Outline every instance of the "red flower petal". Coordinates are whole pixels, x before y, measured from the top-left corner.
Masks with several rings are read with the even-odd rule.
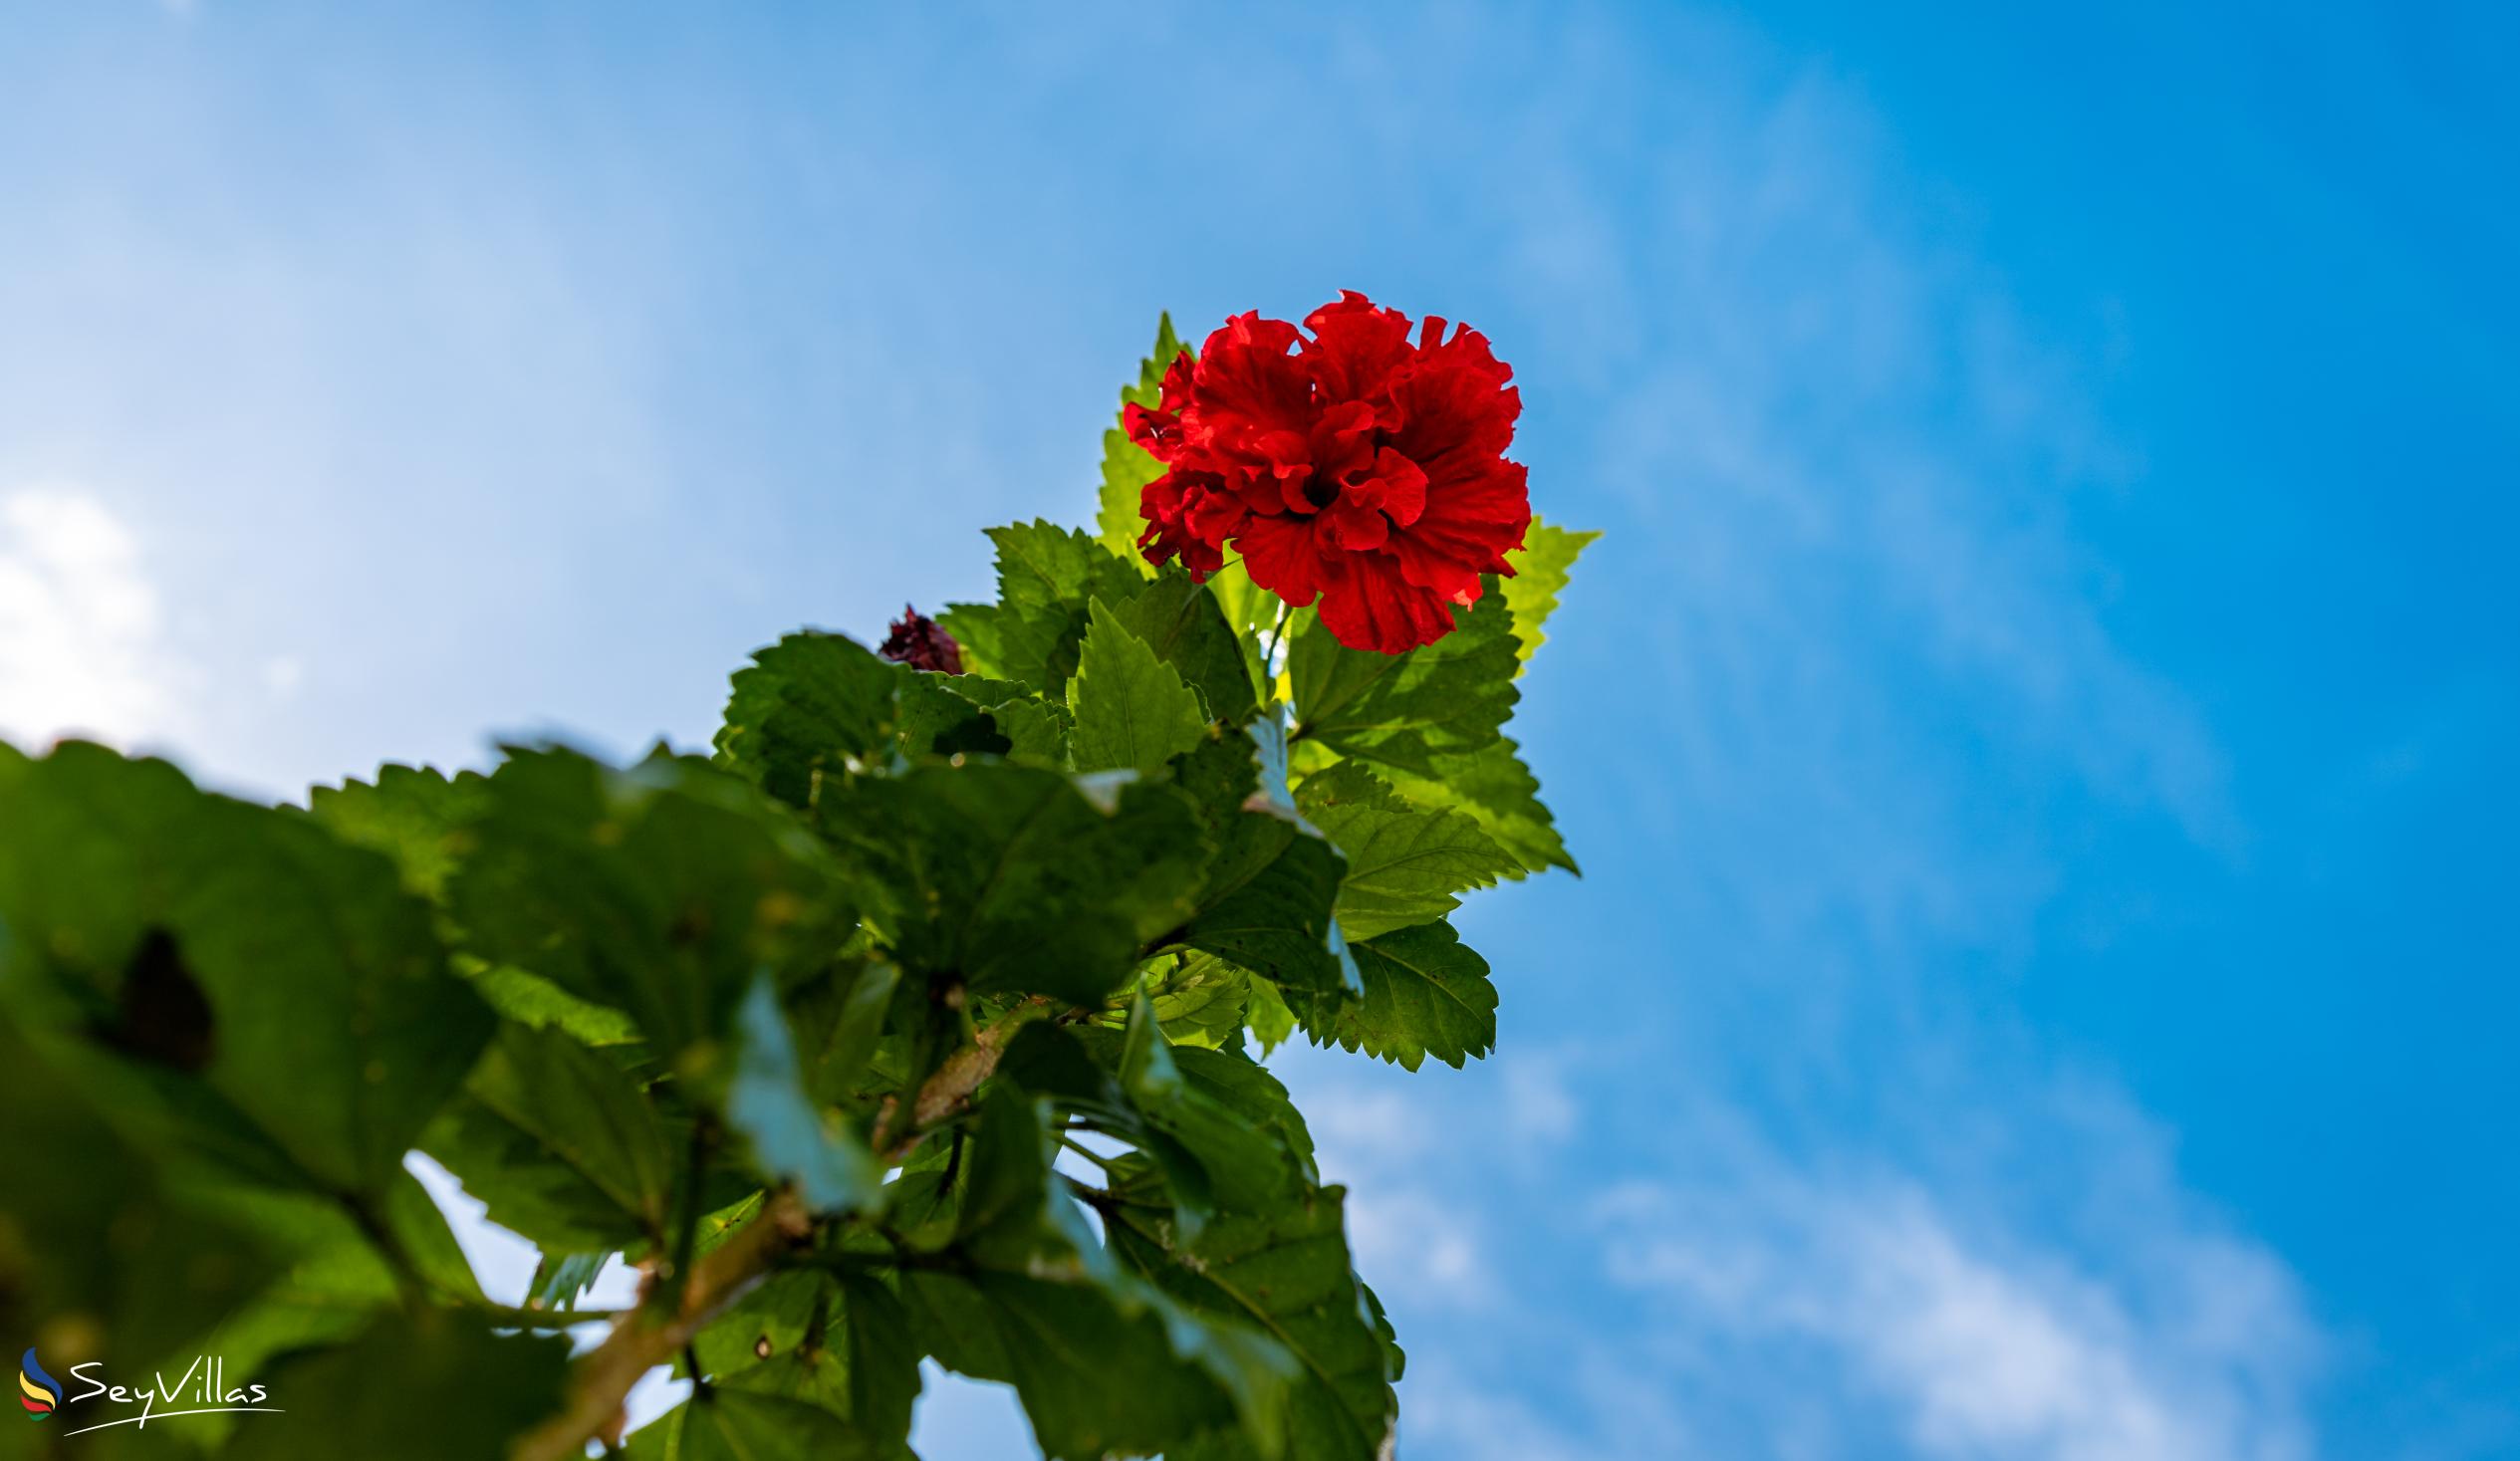
[[[1199,577],[1216,570],[1227,547],[1239,548],[1254,582],[1298,606],[1319,602],[1322,622],[1343,644],[1393,652],[1438,639],[1452,627],[1449,606],[1476,600],[1484,573],[1510,573],[1505,556],[1521,545],[1530,517],[1525,471],[1506,458],[1520,406],[1508,366],[1495,359],[1484,336],[1430,316],[1412,337],[1408,317],[1349,292],[1306,318],[1309,337],[1288,324],[1246,313],[1210,335],[1194,365],[1184,357],[1166,370],[1160,408],[1131,407],[1124,419],[1130,435],[1172,469],[1142,492],[1144,556],[1156,564],[1178,557]]]
[[[1448,607],[1441,597],[1397,579],[1370,560],[1360,558],[1344,565],[1341,580],[1323,593],[1320,603],[1321,621],[1342,644],[1355,648],[1395,654],[1439,639],[1455,626]]]
[[[959,642],[941,626],[909,606],[905,606],[903,617],[889,624],[889,633],[878,651],[884,658],[909,664],[914,668],[954,675],[964,673]]]

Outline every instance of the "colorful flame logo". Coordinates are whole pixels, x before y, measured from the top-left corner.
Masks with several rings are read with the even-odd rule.
[[[20,1383],[23,1407],[28,1411],[31,1419],[41,1421],[53,1412],[62,1400],[62,1388],[41,1366],[31,1346],[22,1357]]]

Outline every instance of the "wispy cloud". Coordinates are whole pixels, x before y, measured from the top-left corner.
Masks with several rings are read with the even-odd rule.
[[[1635,1071],[1597,1066],[1586,1077],[1554,1078],[1558,1098],[1593,1127],[1587,1136],[1537,1137],[1515,1117],[1532,1078],[1502,1065],[1431,1084],[1302,1050],[1277,1063],[1317,1122],[1326,1174],[1351,1182],[1351,1241],[1411,1350],[1403,1435],[1418,1450],[1477,1461],[1606,1455],[1812,1456],[1895,1454],[1954,1461],[2296,1461],[2316,1453],[2306,1394],[2322,1371],[2329,1345],[2283,1262],[2180,1186],[2165,1133],[2101,1086],[2062,1080],[2016,1093],[1998,1139],[2041,1145],[2038,1163],[2015,1171],[1938,1152],[1907,1161],[1856,1139],[1781,1148],[1755,1110],[1710,1099],[1674,1097],[1661,1121],[1627,1124],[1612,1107],[1637,1091]],[[1951,1135],[1960,1150],[1987,1134],[1960,1122]]]
[[[1740,1369],[1758,1370],[1761,1354],[1813,1343],[1835,1355],[1891,1412],[1921,1455],[2011,1461],[2290,1461],[2309,1453],[2299,1394],[2317,1345],[2287,1277],[2263,1251],[2170,1216],[2141,1240],[2153,1251],[2144,1270],[2121,1274],[2019,1232],[1976,1232],[1922,1187],[1890,1176],[1838,1187],[1778,1173],[1717,1197],[1645,1184],[1620,1188],[1601,1200],[1607,1268],[1617,1283],[1664,1294],[1697,1340],[1738,1344]]]
[[[158,744],[182,735],[188,727],[181,666],[169,651],[159,596],[131,530],[97,496],[74,486],[28,486],[0,495],[0,735],[30,746],[68,735],[85,735],[120,745]]]

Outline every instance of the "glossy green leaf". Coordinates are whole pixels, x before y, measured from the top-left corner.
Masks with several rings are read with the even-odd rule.
[[[800,808],[812,805],[823,777],[844,777],[854,768],[888,754],[895,742],[899,709],[896,696],[902,670],[847,636],[803,630],[755,653],[750,663],[732,677],[730,698],[715,743],[719,760],[741,770],[776,798]]]
[[[1067,744],[1069,724],[1064,703],[1054,703],[1037,697],[1030,687],[1016,681],[988,679],[972,673],[956,676],[930,675],[926,682],[985,711],[995,731],[1007,741],[1005,756],[1039,765],[1063,768],[1068,763]]]
[[[1097,1000],[1129,978],[1142,943],[1181,922],[1207,853],[1190,804],[1170,789],[1126,782],[1101,798],[1057,772],[1008,764],[975,763],[956,768],[932,766],[853,786],[841,806],[827,808],[826,824],[862,876],[871,921],[903,963],[917,970],[958,975],[972,990],[1040,993],[1079,1003]]]
[[[486,809],[469,830],[476,845],[450,885],[449,897],[475,953],[540,974],[573,995],[625,1011],[657,1050],[668,1057],[726,1035],[735,1008],[758,970],[791,979],[827,960],[850,913],[825,851],[796,820],[743,780],[694,760],[655,757],[629,771],[616,771],[570,751],[518,751],[488,779]]]
[[[532,1028],[560,1031],[580,1043],[595,1048],[636,1045],[641,1040],[640,1031],[626,1013],[579,997],[540,975],[508,965],[481,966],[477,958],[465,961],[479,970],[470,976],[474,989],[503,1019]]]
[[[1393,656],[1340,646],[1314,615],[1305,615],[1293,636],[1289,659],[1298,737],[1317,740],[1339,752],[1428,776],[1438,775],[1435,757],[1477,751],[1497,739],[1519,696],[1513,680],[1520,663],[1510,608],[1491,578],[1487,592],[1470,608],[1454,609],[1455,630],[1436,642]]]
[[[428,1130],[420,1144],[487,1207],[489,1219],[546,1247],[562,1251],[641,1249],[663,1240],[685,1141],[668,1127],[636,1081],[616,1062],[560,1033],[512,1025],[503,1030],[468,1080],[464,1093]]]
[[[966,663],[976,672],[1024,682],[1056,700],[1064,700],[1065,681],[1075,671],[1093,600],[1119,607],[1133,599],[1145,584],[1140,568],[1088,535],[1039,521],[989,530],[996,547],[1000,597],[998,605],[954,605],[938,618],[964,646]]]
[[[1367,940],[1389,930],[1441,918],[1458,905],[1458,892],[1491,884],[1517,866],[1473,819],[1461,814],[1417,809],[1357,763],[1344,763],[1307,779],[1298,790],[1298,807],[1345,854],[1348,866],[1337,904],[1338,921],[1353,939]]]
[[[1495,1045],[1497,996],[1486,961],[1463,943],[1448,923],[1437,921],[1393,930],[1352,946],[1364,983],[1363,998],[1338,1001],[1315,999],[1299,1003],[1307,1030],[1316,1043],[1363,1051],[1414,1071],[1428,1054],[1458,1069],[1467,1058],[1483,1057]]]
[[[1187,572],[1175,564],[1166,566],[1145,589],[1128,602],[1112,607],[1116,617],[1200,694],[1208,715],[1238,725],[1251,718],[1260,706],[1246,650],[1208,587],[1192,582]]]
[[[1106,1219],[1113,1251],[1124,1262],[1194,1312],[1260,1329],[1296,1357],[1298,1376],[1287,1397],[1285,1454],[1311,1461],[1372,1461],[1386,1454],[1396,1415],[1388,1356],[1351,1263],[1344,1227],[1344,1191],[1339,1188],[1302,1188],[1269,1210],[1217,1220],[1200,1239],[1194,1262],[1181,1259],[1161,1226],[1164,1208],[1144,1200],[1152,1175],[1142,1172],[1124,1183]],[[1219,1430],[1165,1452],[1184,1461],[1219,1461],[1265,1454],[1246,1433]]]
[[[1597,531],[1572,531],[1550,524],[1535,514],[1527,530],[1524,547],[1507,557],[1516,574],[1501,581],[1505,604],[1510,608],[1521,660],[1526,664],[1545,638],[1542,627],[1555,609],[1578,557],[1584,549],[1602,535]]]
[[[560,1312],[574,1311],[600,1276],[613,1255],[603,1252],[586,1252],[557,1254],[546,1251],[530,1284],[526,1302],[529,1307]]]
[[[801,1058],[806,1065],[808,1094],[820,1104],[851,1106],[876,1084],[874,1064],[887,1017],[901,983],[901,969],[889,960],[874,959],[844,964],[827,986],[791,1003],[790,1013],[798,1019]]]
[[[1346,865],[1338,851],[1284,799],[1283,782],[1263,790],[1272,722],[1255,722],[1249,736],[1229,735],[1198,748],[1177,764],[1177,782],[1199,807],[1216,848],[1188,918],[1170,934],[1169,942],[1210,953],[1284,984],[1326,991],[1355,987],[1355,976],[1334,911]]]
[[[1214,1098],[1187,1079],[1142,996],[1133,1005],[1119,1065],[1120,1080],[1133,1104],[1149,1124],[1170,1138],[1204,1169],[1207,1189],[1218,1203],[1234,1210],[1270,1203],[1287,1187],[1288,1167],[1278,1140]]]
[[[311,819],[199,792],[163,762],[128,760],[96,746],[67,742],[44,760],[13,759],[0,767],[0,918],[11,928],[13,954],[0,965],[0,997],[29,1019],[92,1031],[104,1046],[164,1077],[168,1093],[194,1080],[264,1132],[310,1182],[336,1192],[378,1192],[394,1179],[416,1133],[461,1079],[490,1031],[491,1014],[469,986],[449,973],[426,905],[404,891],[393,862],[339,841]]]
[[[1476,751],[1433,757],[1434,776],[1426,777],[1388,766],[1379,768],[1412,803],[1429,808],[1456,810],[1471,816],[1521,866],[1502,875],[1515,878],[1553,866],[1580,873],[1557,831],[1552,814],[1539,798],[1539,782],[1520,758],[1518,748],[1510,738],[1501,737]]]
[[[467,771],[450,778],[433,768],[387,764],[379,769],[372,783],[351,779],[339,787],[316,787],[309,793],[309,811],[316,820],[344,842],[381,852],[394,859],[411,891],[433,898],[439,895],[461,852],[458,831],[473,814],[481,797],[481,776]]]
[[[1211,1048],[1230,1043],[1242,1027],[1247,998],[1246,976],[1242,969],[1210,954],[1196,953],[1178,957],[1174,966],[1145,986],[1153,1013],[1171,1043]]]
[[[1082,772],[1125,769],[1145,773],[1158,772],[1171,758],[1207,741],[1207,718],[1197,694],[1104,604],[1095,602],[1076,674],[1067,682],[1066,695],[1073,722],[1069,748],[1076,769]]]
[[[0,1332],[43,1345],[59,1367],[96,1358],[126,1368],[152,1362],[193,1339],[248,1303],[296,1257],[290,1235],[261,1230],[176,1187],[7,1017],[0,1015],[0,1169],[12,1175],[0,1185]],[[322,1199],[306,1197],[328,1213],[338,1211]]]
[[[811,631],[792,634],[756,654],[752,663],[736,673],[716,748],[719,762],[740,771],[779,800],[800,808],[813,807],[827,782],[888,765],[897,756],[1009,753],[1017,744],[973,698],[991,682],[960,683],[963,678],[919,671],[885,660],[847,636]],[[1041,723],[1010,712],[1009,722],[1021,722],[1028,742],[1039,745]],[[1000,686],[1011,700],[1016,686]]]
[[[1289,1039],[1298,1027],[1296,1019],[1286,1002],[1284,994],[1275,983],[1253,975],[1248,984],[1247,1024],[1254,1038],[1259,1041],[1264,1053],[1272,1053]]]
[[[738,1387],[712,1387],[631,1436],[625,1452],[633,1461],[901,1461],[907,1448],[888,1445],[811,1401]]]
[[[318,1196],[226,1184],[198,1191],[201,1206],[238,1229],[251,1231],[290,1255],[287,1271],[233,1313],[195,1346],[201,1352],[218,1354],[237,1376],[259,1373],[268,1359],[293,1350],[345,1341],[405,1301],[405,1283],[374,1234],[339,1203]],[[416,1180],[406,1175],[390,1186],[377,1207],[376,1226],[410,1263],[429,1294],[441,1302],[479,1302],[482,1296],[444,1217]]]
[[[1284,1348],[1252,1328],[1203,1319],[1122,1269],[1094,1238],[1050,1164],[1049,1134],[1036,1107],[1013,1092],[1002,1090],[984,1103],[954,1249],[966,1262],[954,1268],[919,1268],[904,1274],[903,1294],[919,1343],[951,1369],[1015,1385],[1048,1461],[1096,1461],[1110,1452],[1146,1455],[1230,1425],[1251,1436],[1260,1455],[1279,1455],[1286,1388],[1295,1371]]]
[[[1313,1143],[1306,1124],[1281,1083],[1264,1067],[1240,1052],[1175,1047],[1171,1056],[1189,1088],[1213,1103],[1233,1113],[1244,1125],[1268,1135],[1294,1162],[1296,1171],[1307,1181],[1317,1180]]]
[[[801,1400],[849,1423],[854,1441],[875,1447],[873,1454],[905,1456],[913,1403],[919,1391],[918,1355],[908,1332],[908,1319],[892,1289],[875,1278],[796,1270],[773,1276],[695,1338],[693,1351],[713,1387]]]

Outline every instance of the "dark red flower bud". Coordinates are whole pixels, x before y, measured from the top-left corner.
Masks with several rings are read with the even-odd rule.
[[[1432,641],[1452,630],[1452,608],[1478,599],[1484,574],[1513,574],[1506,555],[1522,547],[1531,516],[1523,466],[1506,459],[1520,405],[1509,367],[1495,359],[1482,335],[1429,316],[1413,334],[1408,318],[1351,291],[1306,318],[1309,337],[1291,324],[1244,314],[1210,336],[1195,359],[1175,359],[1154,408],[1131,404],[1124,416],[1129,435],[1170,470],[1143,488],[1141,552],[1154,564],[1178,557],[1196,580],[1218,571],[1227,548],[1238,548],[1252,581],[1298,607],[1318,603],[1321,621],[1342,644],[1393,654]]]
[[[935,621],[917,612],[914,607],[905,605],[903,616],[889,625],[889,631],[879,652],[886,659],[906,663],[917,669],[956,675],[964,673],[959,643]]]

